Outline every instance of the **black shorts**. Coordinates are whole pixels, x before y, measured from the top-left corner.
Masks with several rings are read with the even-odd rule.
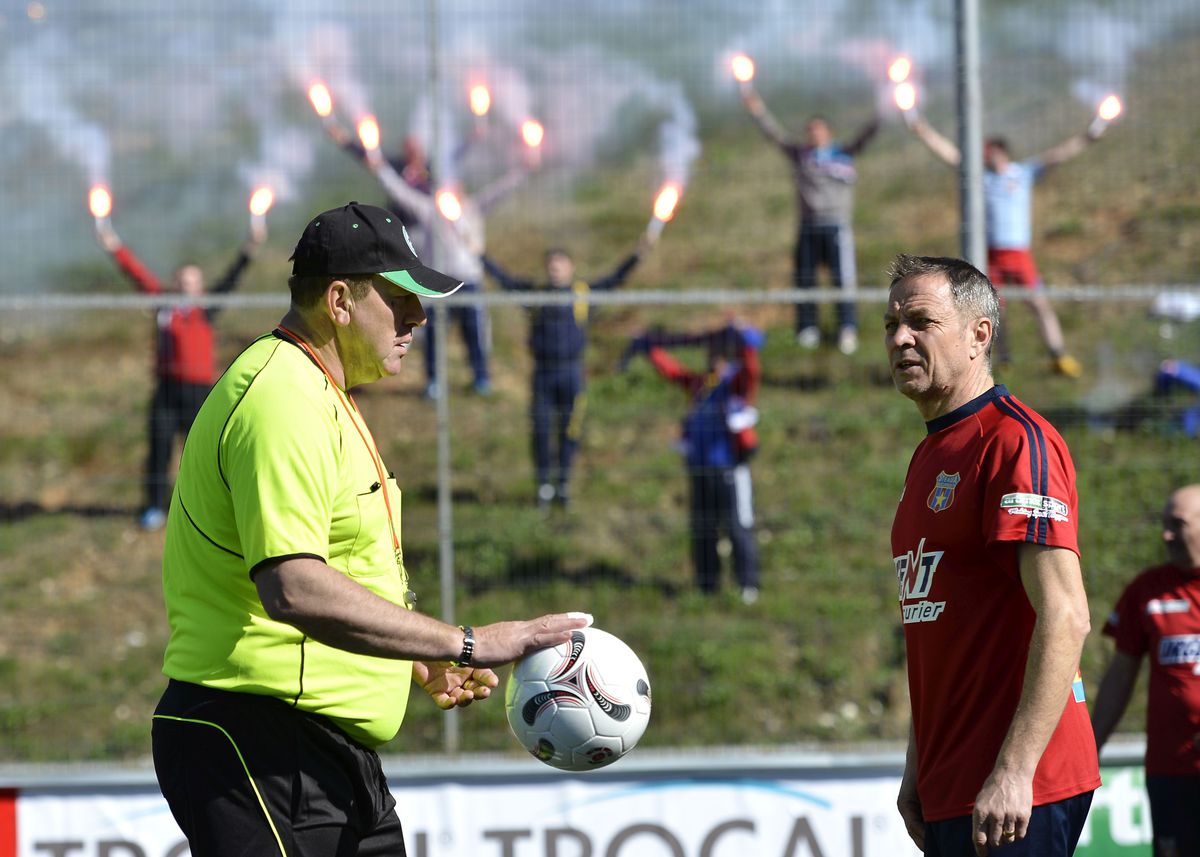
[[[195,857],[225,857],[275,855],[290,857],[403,857],[405,851],[401,826],[376,752],[357,743],[321,717],[296,710],[281,700],[259,695],[222,691],[171,680],[154,714],[152,737],[154,764],[160,788]]]
[[[1033,807],[1026,837],[1022,840],[999,848],[989,848],[987,853],[1009,857],[1070,857],[1074,852],[1091,804],[1093,793],[1089,791],[1060,801]],[[925,823],[925,857],[975,857],[972,815]]]
[[[1200,775],[1169,776],[1165,775],[1146,775],[1146,786],[1149,799],[1154,840],[1154,857],[1178,857],[1200,854]]]

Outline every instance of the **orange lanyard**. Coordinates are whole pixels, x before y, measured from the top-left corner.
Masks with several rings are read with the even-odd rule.
[[[357,406],[349,392],[343,393],[332,375],[312,347],[297,334],[280,325],[277,329],[309,356],[324,373],[348,414],[371,458],[376,470],[388,515],[388,523],[393,543],[398,569],[402,564],[402,554],[400,540],[395,528],[386,475],[378,450],[364,422],[361,426],[356,416]]]

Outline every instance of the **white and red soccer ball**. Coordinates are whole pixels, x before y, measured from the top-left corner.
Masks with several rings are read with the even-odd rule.
[[[566,771],[592,770],[611,764],[633,748],[646,730],[651,710],[651,688],[645,668],[635,653],[618,637],[593,627],[574,631],[570,642],[536,652],[517,662],[506,688],[505,705],[509,726],[523,747],[544,763]]]

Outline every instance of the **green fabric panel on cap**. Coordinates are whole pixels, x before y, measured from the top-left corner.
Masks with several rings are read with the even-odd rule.
[[[433,298],[446,297],[445,293],[435,291],[419,284],[408,271],[400,270],[388,272],[381,272],[379,276],[417,295]]]

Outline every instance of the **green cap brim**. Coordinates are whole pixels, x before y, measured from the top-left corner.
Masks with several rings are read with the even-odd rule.
[[[390,282],[416,295],[436,299],[451,295],[463,286],[464,282],[423,266],[412,269],[382,272],[378,275]]]

